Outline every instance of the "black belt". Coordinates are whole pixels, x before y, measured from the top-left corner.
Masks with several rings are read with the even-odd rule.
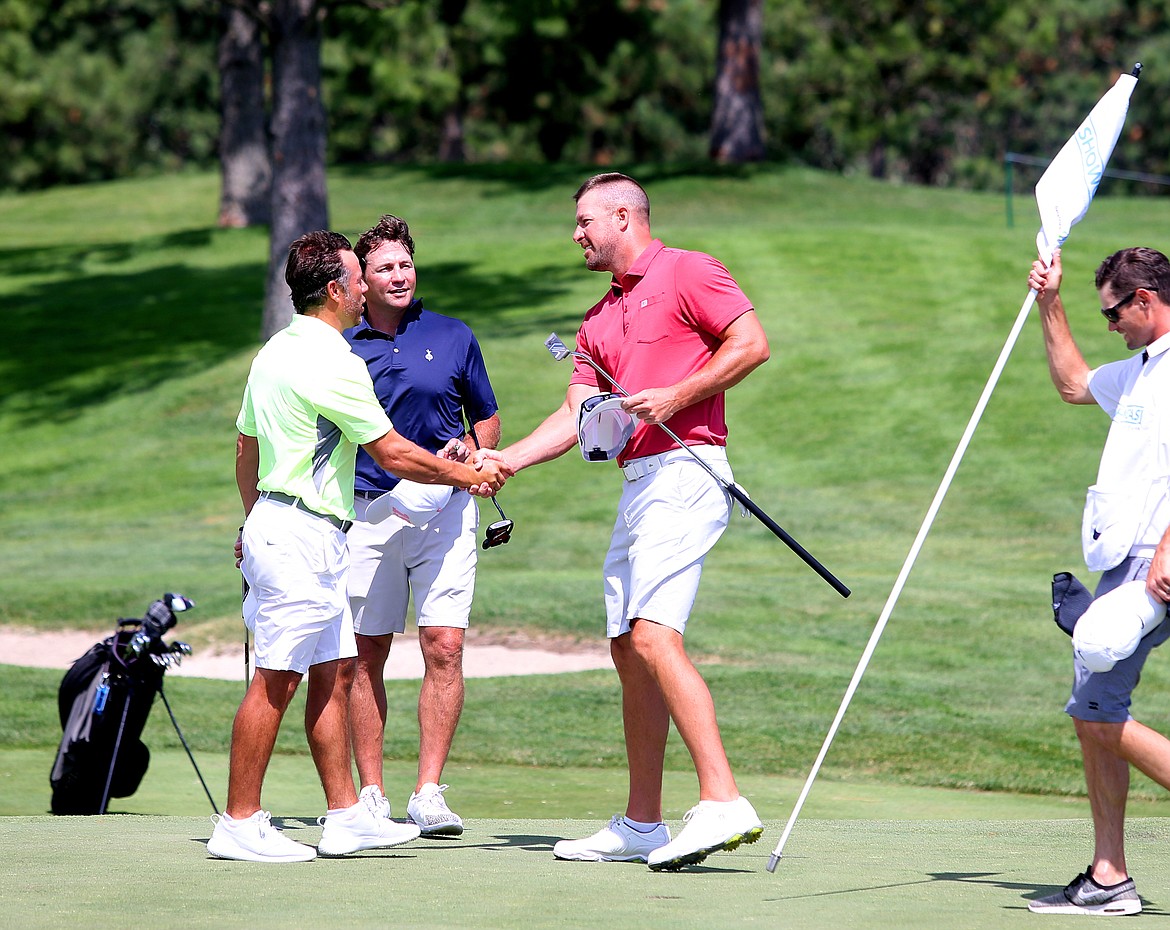
[[[369,490],[365,489],[355,489],[354,493],[355,497],[367,500],[374,500],[389,492],[384,490],[378,489]],[[460,488],[453,488],[453,493],[457,493],[466,489]]]
[[[276,491],[261,491],[260,499],[268,499],[292,506],[315,517],[326,520],[345,534],[352,525],[352,521],[342,519],[333,515],[320,513],[309,508],[301,498]]]

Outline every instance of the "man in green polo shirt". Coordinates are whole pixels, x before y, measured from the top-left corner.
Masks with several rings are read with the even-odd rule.
[[[344,535],[352,517],[356,447],[361,444],[384,470],[415,481],[467,488],[474,494],[489,495],[499,489],[512,471],[498,458],[475,466],[434,456],[397,434],[377,399],[364,363],[352,353],[340,332],[358,323],[366,289],[360,265],[345,236],[320,230],[301,237],[290,246],[286,275],[297,317],[261,349],[253,363],[237,423],[236,480],[247,517],[236,549],[249,590],[244,606],[245,621],[254,634],[256,670],[233,724],[227,806],[206,846],[213,857],[254,861],[305,861],[321,855],[344,855],[363,849],[398,845],[418,836],[418,827],[390,821],[373,797],[359,797],[353,784],[348,737],[348,696],[356,647],[346,593],[348,558]],[[283,716],[307,672],[306,734],[328,805],[317,850],[284,836],[260,805],[261,786]]]

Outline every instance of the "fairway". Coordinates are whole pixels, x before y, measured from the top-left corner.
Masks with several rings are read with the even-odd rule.
[[[228,862],[208,858],[203,847],[211,827],[208,818],[122,817],[99,818],[7,818],[0,820],[0,843],[21,855],[7,859],[0,876],[7,926],[29,928],[140,926],[198,928],[256,927],[535,928],[607,926],[686,930],[711,927],[860,928],[1003,928],[1038,924],[1026,910],[1028,899],[1064,884],[1080,866],[1070,850],[1087,848],[1089,829],[1086,821],[808,821],[773,874],[765,870],[780,824],[769,822],[763,840],[679,873],[654,873],[638,863],[570,863],[553,860],[550,848],[557,839],[593,830],[594,822],[555,820],[483,820],[459,839],[420,841],[385,852],[368,851],[349,858],[279,866]],[[1146,893],[1143,916],[1166,915],[1165,852],[1170,826],[1161,818],[1131,823],[1131,857],[1147,867],[1137,872],[1139,889]],[[288,835],[311,844],[321,834],[312,817],[285,819]]]

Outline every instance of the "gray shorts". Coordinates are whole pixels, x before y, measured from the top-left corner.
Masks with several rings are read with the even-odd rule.
[[[1129,709],[1133,692],[1139,681],[1142,668],[1151,650],[1170,638],[1170,614],[1165,621],[1142,639],[1133,655],[1119,662],[1109,672],[1091,673],[1074,655],[1074,678],[1072,694],[1065,708],[1066,713],[1077,719],[1099,722],[1122,723],[1130,719]],[[1095,597],[1099,597],[1129,581],[1146,578],[1151,563],[1149,559],[1131,557],[1102,575],[1095,591]]]

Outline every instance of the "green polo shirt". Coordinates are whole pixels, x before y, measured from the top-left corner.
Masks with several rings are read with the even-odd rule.
[[[356,447],[385,435],[394,427],[376,397],[366,365],[333,327],[315,317],[297,314],[287,328],[277,333],[263,346],[253,361],[236,425],[240,433],[257,438],[259,450],[259,490],[280,492],[301,498],[310,510],[352,520]]]

